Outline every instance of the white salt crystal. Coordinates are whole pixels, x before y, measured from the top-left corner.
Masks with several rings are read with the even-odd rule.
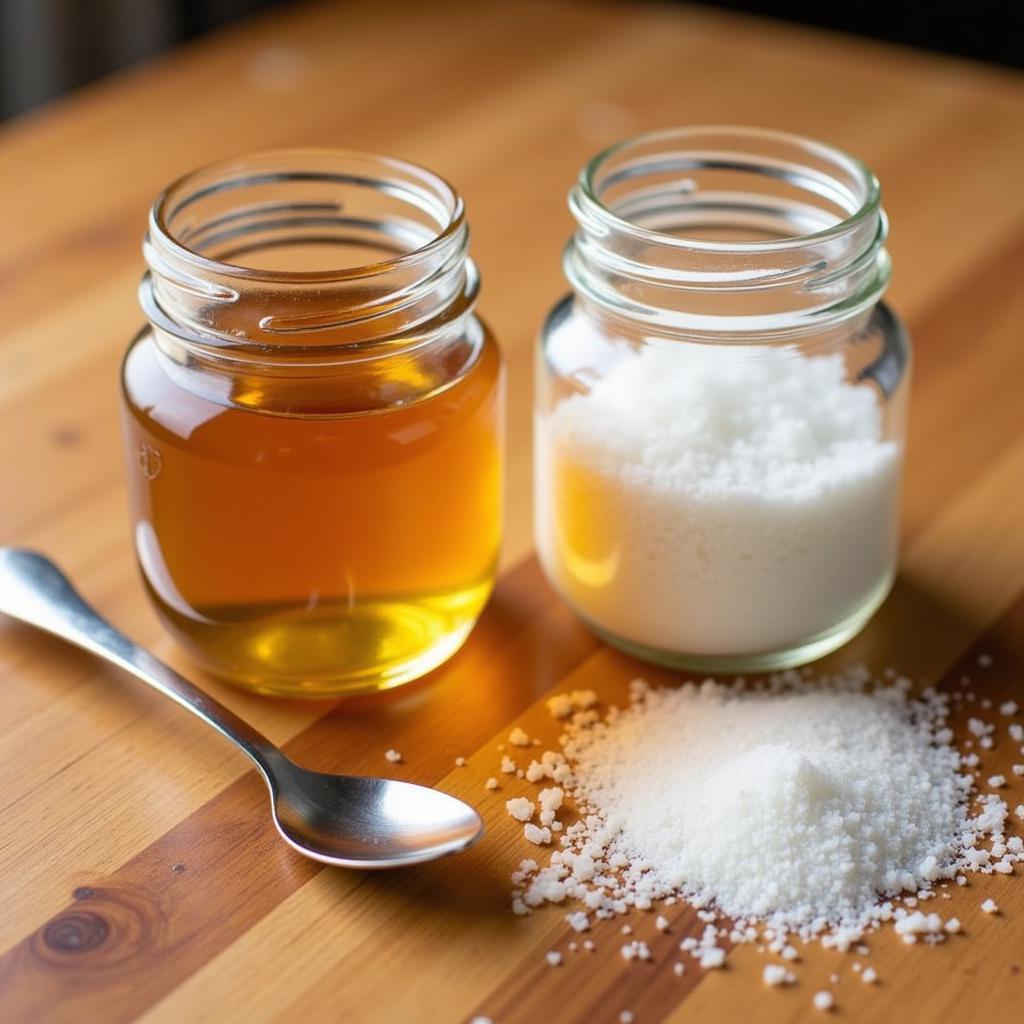
[[[546,845],[551,843],[551,832],[549,828],[545,827],[539,827],[530,823],[524,824],[524,835],[528,842],[538,845]]]
[[[726,958],[726,951],[717,947],[712,947],[704,950],[700,955],[699,963],[702,968],[707,969],[716,969],[724,966]]]
[[[396,750],[392,749],[388,749],[385,753],[386,760],[392,763],[398,763],[402,761],[402,755]]]
[[[831,1010],[834,1005],[834,998],[830,992],[822,990],[814,994],[812,1002],[815,1008],[820,1011],[826,1012]]]
[[[573,707],[569,695],[565,694],[557,694],[546,700],[546,705],[551,715],[557,719],[563,719],[567,717],[572,713]]]
[[[530,738],[521,727],[515,727],[509,735],[508,740],[512,745],[520,747],[525,747],[530,745]]]
[[[877,982],[878,976],[874,968],[869,966],[861,973],[861,979],[864,983],[873,984]]]
[[[588,915],[581,911],[568,914],[566,919],[571,928],[577,932],[583,932],[589,930],[590,924]]]
[[[564,791],[558,787],[549,787],[541,790],[538,796],[538,802],[542,809],[548,811],[556,811],[562,807],[564,796]]]
[[[786,984],[792,984],[795,980],[795,976],[784,967],[780,965],[769,964],[764,967],[762,976],[765,984],[769,986],[774,987]]]
[[[549,951],[546,955],[546,959],[548,964],[553,967],[561,965],[563,960],[562,953],[555,951]]]
[[[990,787],[999,788],[1006,786],[1006,780],[1004,776],[999,774],[988,777],[987,783]]]
[[[520,797],[507,800],[505,805],[508,812],[513,818],[521,822],[527,822],[532,818],[535,811],[535,807],[534,803],[526,798]]]
[[[1010,700],[1001,704],[999,708],[1001,714],[1005,716],[1011,716],[1017,713],[1018,709],[1018,704],[1014,701]]]
[[[995,901],[988,897],[981,905],[981,909],[986,913],[991,914],[997,913],[999,908]]]
[[[496,790],[500,787],[495,777],[489,777],[485,783],[485,789],[490,790]]]

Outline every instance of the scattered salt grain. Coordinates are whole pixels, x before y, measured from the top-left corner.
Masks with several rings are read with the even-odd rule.
[[[619,1015],[619,1024],[633,1024],[634,1016],[632,1012],[628,1010],[624,1010]]]
[[[869,966],[861,973],[861,979],[864,983],[873,984],[877,982],[878,978],[876,970]]]
[[[569,695],[565,694],[557,694],[546,700],[546,705],[550,714],[557,719],[563,719],[568,717],[572,713],[573,709],[572,702]]]
[[[547,827],[539,827],[530,823],[524,824],[524,835],[526,840],[536,845],[547,845],[551,843],[551,830]]]
[[[467,763],[466,758],[461,756],[456,757],[454,762],[457,767],[464,767]]]
[[[392,749],[388,749],[385,753],[386,760],[392,763],[397,763],[402,761],[402,755],[396,750]]]
[[[986,913],[991,914],[997,913],[999,908],[995,901],[988,897],[981,905],[981,910]]]
[[[1012,773],[1019,776],[1024,776],[1024,764],[1013,764],[1011,767]]]
[[[834,999],[831,993],[823,990],[814,994],[812,1001],[815,1009],[824,1012],[830,1011],[834,1005]]]
[[[1005,716],[1011,716],[1016,714],[1018,710],[1018,706],[1016,702],[1012,700],[1001,703],[999,709],[1000,713]]]
[[[958,918],[952,917],[945,922],[944,928],[947,933],[954,934],[961,932],[961,924]]]
[[[634,960],[634,959],[646,961],[651,959],[651,954],[648,946],[645,942],[638,940],[634,940],[622,946],[620,950],[621,956],[627,960]]]
[[[700,966],[705,969],[717,969],[724,966],[726,959],[726,951],[717,947],[712,947],[704,950],[701,954],[699,960]]]
[[[590,921],[588,916],[585,912],[579,911],[567,915],[566,920],[571,928],[576,932],[584,932],[590,929]]]
[[[670,931],[670,924],[667,918],[662,915],[658,915],[655,919],[655,926],[659,931],[666,932]]]
[[[993,663],[992,657],[986,653],[978,654],[977,663],[982,667],[990,667]]]
[[[677,962],[673,964],[673,972],[677,977],[681,977],[685,972],[685,964],[682,962]]]
[[[1011,723],[1008,727],[1008,732],[1012,740],[1019,743],[1024,741],[1024,725],[1017,723]]]
[[[563,959],[561,952],[556,951],[549,951],[546,955],[546,959],[548,964],[553,967],[561,966]]]
[[[500,769],[503,774],[513,774],[517,771],[517,766],[511,757],[505,754],[501,760]]]
[[[530,745],[530,738],[522,728],[516,727],[511,732],[508,738],[509,742],[514,746],[525,747]]]
[[[987,781],[988,785],[993,788],[1000,788],[1006,786],[1006,781],[1005,776],[999,774],[988,777]]]
[[[773,987],[795,983],[795,976],[784,967],[780,965],[768,964],[763,968],[763,980],[766,985]]]
[[[499,786],[497,779],[494,777],[489,777],[485,783],[485,789],[490,790],[497,790]]]
[[[584,940],[583,947],[587,952],[593,952],[596,948],[595,943],[591,940]]]
[[[535,810],[535,806],[533,802],[523,797],[517,797],[506,801],[506,808],[511,817],[521,822],[527,822],[533,817]]]

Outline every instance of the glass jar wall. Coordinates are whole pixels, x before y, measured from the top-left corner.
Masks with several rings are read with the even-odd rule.
[[[148,591],[169,630],[208,670],[263,693],[318,697],[389,687],[424,674],[453,653],[466,638],[493,588],[501,533],[503,391],[500,358],[494,339],[473,311],[479,281],[469,258],[462,201],[445,182],[421,168],[385,158],[324,151],[264,153],[194,172],[170,187],[154,204],[144,251],[150,268],[139,292],[150,325],[132,342],[123,366],[124,427],[136,551]]]
[[[860,162],[828,146],[794,136],[743,128],[698,128],[641,136],[602,153],[585,168],[569,199],[579,227],[566,252],[565,269],[574,291],[553,310],[538,347],[536,420],[536,530],[539,555],[550,581],[597,633],[629,652],[656,662],[708,671],[746,671],[795,665],[821,656],[857,633],[884,599],[894,580],[909,364],[909,343],[897,318],[880,300],[890,275],[877,179]]]

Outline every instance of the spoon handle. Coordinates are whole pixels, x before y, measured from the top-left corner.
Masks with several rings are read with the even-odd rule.
[[[269,740],[229,709],[202,691],[116,629],[85,602],[55,564],[41,554],[28,550],[6,547],[0,549],[0,612],[51,633],[120,667],[189,710],[234,743],[253,760],[266,777],[272,762],[283,756]]]

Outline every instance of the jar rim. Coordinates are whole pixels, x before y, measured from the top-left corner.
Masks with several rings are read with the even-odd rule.
[[[802,135],[772,129],[734,125],[713,124],[662,129],[636,135],[605,148],[583,166],[573,191],[580,200],[583,211],[613,229],[642,241],[692,252],[722,255],[763,255],[826,241],[844,235],[880,212],[881,190],[878,178],[864,162],[839,148]],[[833,224],[816,231],[764,240],[730,241],[706,239],[652,229],[622,216],[603,201],[597,177],[615,157],[655,143],[689,142],[699,138],[712,141],[716,136],[792,146],[831,162],[853,174],[862,186],[863,195],[857,209]]]
[[[157,237],[168,253],[194,268],[228,278],[284,283],[309,284],[353,281],[406,269],[433,257],[465,232],[465,206],[460,194],[445,178],[418,164],[390,156],[331,147],[295,147],[264,150],[212,162],[181,175],[160,192],[149,211],[148,224],[151,237]],[[355,177],[363,183],[386,183],[405,182],[402,190],[411,199],[418,190],[422,203],[414,204],[425,210],[428,196],[435,199],[434,212],[443,214],[432,237],[418,246],[388,258],[355,265],[313,270],[281,270],[248,266],[211,257],[185,244],[176,234],[170,222],[189,203],[223,189],[288,180],[289,176],[330,179],[336,172],[325,170],[303,170],[302,166],[330,163],[380,172]],[[256,176],[244,169],[263,163],[292,167]],[[196,193],[187,194],[188,187],[220,176],[224,179]],[[234,178],[228,177],[233,169],[238,172]]]

